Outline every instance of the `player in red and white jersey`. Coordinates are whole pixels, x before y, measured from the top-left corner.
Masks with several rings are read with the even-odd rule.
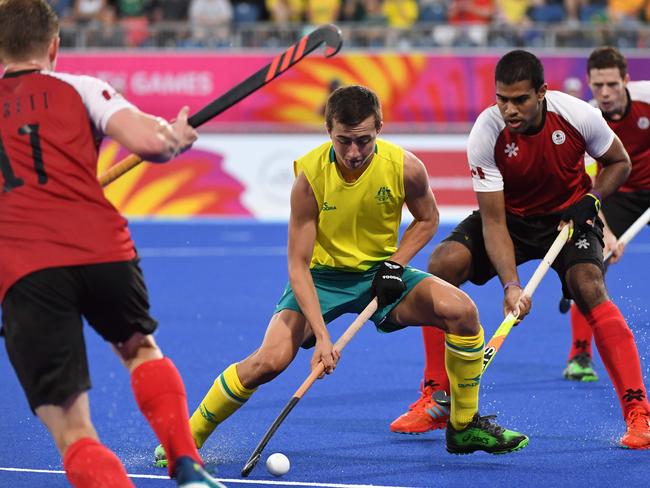
[[[629,155],[632,163],[632,169],[627,181],[620,186],[618,190],[604,201],[601,214],[606,222],[605,231],[605,252],[613,251],[609,264],[617,262],[623,254],[623,246],[616,241],[650,206],[650,81],[629,82],[626,58],[614,47],[599,47],[592,52],[587,63],[587,78],[594,97],[593,103],[600,109],[605,120],[621,140]],[[563,372],[564,378],[577,381],[596,381],[598,378],[592,366],[592,331],[586,318],[574,304],[571,308],[572,339],[567,366]]]
[[[593,106],[568,95],[547,90],[541,61],[529,52],[517,50],[504,55],[498,62],[495,73],[497,104],[483,111],[472,129],[468,143],[468,158],[479,209],[459,224],[433,252],[429,262],[429,272],[457,286],[467,281],[480,285],[497,275],[504,287],[504,313],[517,312],[521,318],[530,310],[531,300],[523,294],[517,271],[518,265],[545,255],[563,225],[573,222],[573,237],[562,250],[552,266],[559,275],[565,296],[572,297],[587,319],[618,396],[628,429],[620,441],[622,446],[637,449],[650,449],[650,407],[634,338],[623,316],[607,295],[603,278],[602,223],[597,216],[601,201],[616,191],[629,175],[631,164],[623,145]],[[425,374],[421,398],[390,425],[393,432],[416,433],[443,427],[447,415],[432,397],[439,390],[449,391],[449,380],[444,373],[443,337],[435,329],[423,331],[426,356]],[[592,186],[584,170],[583,155],[585,151],[602,163],[603,167]]]
[[[0,80],[0,164],[2,187],[0,195],[0,298],[2,305],[2,331],[9,358],[33,411],[49,430],[61,455],[68,480],[75,487],[133,487],[124,467],[115,454],[100,442],[90,417],[87,391],[91,388],[84,340],[82,316],[113,347],[131,374],[132,387],[138,405],[171,456],[170,473],[183,486],[222,486],[205,473],[187,424],[188,410],[183,382],[173,363],[164,357],[151,336],[158,324],[149,314],[148,297],[138,259],[124,219],[106,199],[96,177],[99,141],[106,134],[134,152],[148,159],[164,162],[192,145],[198,135],[187,121],[188,107],[182,108],[173,124],[139,111],[107,84],[94,78],[53,73],[59,46],[58,20],[46,0],[0,0],[0,57],[5,73]]]

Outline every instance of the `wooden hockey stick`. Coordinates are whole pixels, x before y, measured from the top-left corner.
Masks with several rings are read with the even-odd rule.
[[[544,276],[570,237],[571,225],[565,225],[560,232],[538,266],[523,290],[524,295],[531,297]],[[505,318],[497,329],[492,337],[485,347],[483,366],[483,373],[492,361],[494,357],[501,347],[507,336],[513,327],[517,322],[517,315],[510,312]]]
[[[642,228],[650,222],[650,207],[618,238],[617,245],[622,243],[622,244],[626,245],[640,232]],[[564,297],[560,300],[559,307],[560,312],[564,314],[568,312],[573,302],[571,299]],[[604,257],[604,261],[606,265],[614,253],[611,249]]]
[[[340,29],[332,23],[318,28],[305,36],[282,53],[278,55],[267,65],[191,116],[188,120],[189,125],[196,128],[218,115],[278,77],[284,72],[323,44],[325,45],[325,57],[332,57],[340,50],[343,41]],[[107,170],[99,177],[99,181],[102,186],[106,186],[116,179],[142,162],[141,158],[135,154],[131,154]]]
[[[531,298],[539,284],[567,241],[569,240],[571,233],[571,225],[565,225],[556,238],[522,291]],[[509,312],[484,348],[484,354],[483,365],[481,374],[483,374],[502,346],[506,338],[516,323],[518,318],[516,314]],[[451,402],[450,396],[439,394],[435,401],[439,404],[445,406],[449,406]]]
[[[241,472],[241,477],[247,477],[259,461],[263,450],[286,417],[316,380],[324,371],[323,363],[319,363],[296,391],[292,397],[271,425],[247,461]],[[352,338],[376,311],[378,306],[377,300],[375,297],[369,304],[358,316],[335,343],[334,346],[338,351],[342,350]]]

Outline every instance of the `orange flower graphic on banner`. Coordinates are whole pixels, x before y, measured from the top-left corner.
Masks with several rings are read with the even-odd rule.
[[[268,98],[268,103],[263,104],[255,113],[257,120],[269,120],[321,126],[323,122],[322,109],[329,94],[328,88],[334,79],[344,85],[357,84],[367,86],[377,94],[382,103],[384,119],[390,121],[398,103],[406,96],[426,66],[426,57],[421,55],[383,54],[379,55],[357,54],[348,54],[343,57],[330,59],[320,58],[309,58],[296,65],[279,80],[265,87],[265,94]]]
[[[241,204],[241,196],[244,190],[243,185],[223,170],[223,158],[220,154],[192,149],[170,162],[164,164],[142,163],[105,188],[105,195],[119,211],[129,216],[155,216],[178,217],[197,215],[251,216],[250,212]],[[98,173],[101,173],[127,155],[116,142],[110,141],[103,145],[99,156]]]

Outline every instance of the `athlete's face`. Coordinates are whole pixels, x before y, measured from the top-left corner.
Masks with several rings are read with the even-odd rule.
[[[513,84],[505,84],[501,82],[496,82],[496,101],[501,114],[509,130],[514,133],[522,133],[531,128],[536,128],[541,124],[542,118],[542,106],[547,87],[546,83],[540,87],[539,91],[535,91],[529,80],[517,82]]]
[[[335,118],[333,121],[332,128],[329,134],[332,140],[338,163],[347,169],[355,171],[362,168],[371,158],[374,153],[375,143],[377,136],[381,129],[380,125],[379,131],[375,126],[375,120],[374,116],[370,116],[358,125],[350,126],[339,123]]]
[[[613,68],[597,69],[592,69],[589,71],[588,78],[589,85],[600,110],[608,117],[612,119],[619,119],[625,111],[627,104],[627,94],[625,88],[629,80],[628,74],[623,78],[618,68],[614,67]]]

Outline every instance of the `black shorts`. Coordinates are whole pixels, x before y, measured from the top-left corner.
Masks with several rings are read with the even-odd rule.
[[[506,222],[514,247],[516,264],[519,265],[531,260],[543,258],[558,235],[557,227],[560,221],[560,214],[537,217],[522,217],[506,214]],[[552,265],[561,280],[564,296],[572,298],[565,281],[565,276],[568,269],[578,263],[593,263],[603,270],[602,220],[597,219],[596,225],[586,233],[574,235],[571,241],[566,244]],[[454,241],[466,245],[472,256],[472,264],[469,281],[480,286],[497,274],[487,254],[483,238],[481,217],[479,211],[475,211],[459,224],[444,241]]]
[[[646,190],[635,192],[617,192],[605,199],[602,206],[602,210],[609,227],[617,238],[620,237],[650,206],[650,190]]]
[[[113,343],[125,342],[136,332],[151,334],[158,324],[149,314],[148,295],[141,270],[136,259],[131,261],[43,269],[23,277],[9,289],[2,303],[3,334],[9,358],[25,393],[32,411],[44,404],[60,405],[72,395],[91,388],[82,326],[82,316],[107,341]]]

